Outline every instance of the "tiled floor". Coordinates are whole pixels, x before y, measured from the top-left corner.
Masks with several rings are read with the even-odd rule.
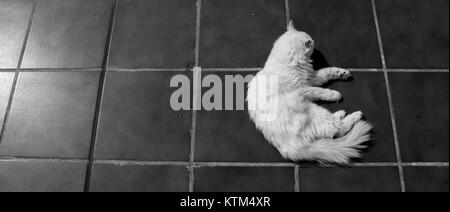
[[[449,144],[448,0],[414,0],[412,4],[399,0],[99,0],[0,0],[0,191],[276,191],[408,191],[449,191]],[[177,74],[193,80],[196,76],[192,70],[200,70],[203,78],[213,74],[223,80],[228,76],[245,76],[255,74],[263,65],[273,42],[283,31],[287,20],[292,18],[299,29],[309,32],[316,39],[318,49],[313,56],[315,67],[334,66],[349,68],[355,73],[352,81],[332,83],[328,86],[344,94],[344,102],[323,104],[331,110],[364,111],[367,120],[375,126],[374,139],[363,158],[346,167],[285,161],[265,140],[249,120],[246,110],[227,110],[173,111],[169,103],[172,93],[178,88],[170,86],[170,79]],[[241,94],[236,87],[232,94]]]

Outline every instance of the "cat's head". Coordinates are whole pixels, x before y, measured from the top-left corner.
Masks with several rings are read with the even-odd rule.
[[[309,62],[312,54],[314,50],[315,43],[311,36],[304,32],[297,30],[294,25],[291,20],[287,26],[287,30],[275,43],[271,55],[272,59],[294,62],[298,63]]]
[[[305,55],[309,57],[311,56],[314,50],[314,47],[315,43],[311,36],[304,32],[300,31],[297,30],[294,25],[293,21],[290,21],[287,27],[287,30],[282,36],[290,42],[292,47],[294,47],[296,51],[299,51],[300,53]]]

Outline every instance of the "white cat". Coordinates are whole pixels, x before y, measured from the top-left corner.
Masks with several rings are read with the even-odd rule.
[[[264,68],[257,74],[249,84],[247,99],[250,117],[255,122],[256,126],[263,134],[267,140],[277,148],[284,158],[295,161],[302,160],[309,160],[334,163],[348,163],[350,159],[360,157],[360,150],[366,147],[362,144],[369,140],[372,127],[369,123],[362,121],[363,112],[356,112],[346,116],[346,111],[339,111],[334,114],[313,102],[318,100],[331,101],[339,101],[342,97],[338,91],[317,87],[330,80],[345,79],[350,76],[350,71],[336,67],[322,69],[317,72],[313,70],[310,58],[314,49],[314,41],[308,34],[296,30],[291,20],[286,32],[276,41]]]

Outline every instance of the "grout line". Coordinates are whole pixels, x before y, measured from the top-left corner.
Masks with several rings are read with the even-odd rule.
[[[200,44],[200,39],[201,21],[201,14],[202,0],[197,0],[196,11],[196,30],[195,51],[195,66],[197,67],[199,66],[199,62]]]
[[[20,72],[89,72],[102,71],[102,68],[28,68],[24,69],[20,69]]]
[[[285,0],[285,9],[286,21],[285,26],[287,26],[291,20],[290,13],[289,0]]]
[[[152,72],[169,71],[191,71],[194,69],[186,68],[138,68],[134,69],[126,68],[107,68],[107,71],[110,72]]]
[[[14,69],[0,69],[0,73],[17,72],[15,71],[17,71],[17,68],[12,68]]]
[[[447,162],[413,162],[411,163],[402,163],[400,164],[404,167],[449,167],[449,163]]]
[[[8,102],[4,116],[4,119],[0,131],[0,144],[1,144],[7,125],[7,123],[12,105],[13,100],[19,76],[19,71],[22,64],[23,59],[31,30],[39,2],[38,0],[34,0],[33,8],[30,15],[27,27],[20,54],[18,62],[16,69],[14,73],[13,83],[12,83],[9,97]]]
[[[196,118],[197,114],[196,110],[192,110],[191,131],[190,151],[190,161],[189,166],[190,164],[189,171],[189,191],[192,192],[193,192],[194,182],[195,177],[194,174],[194,168],[195,150],[196,129]],[[198,98],[194,98],[195,101]],[[195,92],[194,95],[196,95]]]
[[[379,47],[381,61],[382,63],[383,70],[386,70],[386,62],[383,45],[382,40],[380,27],[378,17],[375,1],[376,0],[371,0],[372,11],[373,11],[374,22],[376,30]]]
[[[248,72],[259,71],[263,69],[264,68],[258,68],[254,67],[256,68],[202,68],[203,71],[210,72]],[[387,69],[388,72],[448,72],[448,69]],[[384,72],[384,68],[345,68],[350,71],[355,72]]]
[[[195,169],[191,162],[188,167],[189,173],[189,183],[188,188],[190,193],[194,192],[195,180]]]
[[[194,181],[195,177],[194,172],[194,168],[196,139],[197,117],[197,111],[196,107],[197,104],[201,104],[198,94],[198,90],[199,88],[195,85],[196,79],[201,77],[201,68],[195,66],[193,76],[194,82],[192,108],[193,108],[192,112],[191,123],[191,132],[190,149],[189,162],[190,160],[189,175],[189,191],[193,193],[194,185]]]
[[[2,157],[1,159],[0,157],[0,162],[63,162],[67,163],[74,162],[87,163],[88,161],[87,159],[83,159],[67,158],[29,158],[23,157],[19,158],[15,157]]]
[[[192,114],[191,131],[191,137],[190,150],[189,175],[189,191],[192,192],[193,192],[194,182],[195,177],[194,172],[194,167],[195,153],[195,149],[196,129],[196,114],[197,116],[196,110],[192,110]]]
[[[28,73],[33,72],[31,73],[38,72],[91,72],[102,71],[102,69],[100,68],[38,68],[34,69],[30,68],[28,69],[20,69],[19,73]]]
[[[188,171],[189,169],[189,192],[194,192],[195,178],[195,171],[194,167],[195,153],[196,131],[197,110],[195,109],[195,105],[200,101],[198,95],[198,88],[194,87],[193,100],[192,105],[194,109],[192,110],[191,125],[191,130],[190,153],[190,161]],[[195,66],[192,71],[194,72],[193,74],[194,82],[197,77],[197,75],[201,75],[202,70],[199,66],[200,40],[201,20],[201,12],[202,2],[201,0],[197,0],[196,11],[196,32],[195,55]]]
[[[264,68],[202,68],[203,71],[210,72],[256,72],[261,70]]]
[[[421,73],[448,73],[449,71],[449,69],[386,69],[387,72],[407,72],[412,73],[416,72]]]
[[[122,166],[127,165],[152,165],[165,166],[163,165],[172,166],[190,166],[190,162],[176,161],[144,161],[124,160],[95,160],[94,159],[95,163],[103,164],[118,165]]]
[[[163,71],[167,72],[171,71],[176,72],[189,71],[193,72],[193,68],[107,68],[107,72],[156,72]],[[102,71],[102,68],[27,68],[25,69],[20,69],[19,72],[74,72],[97,71]],[[398,69],[386,69],[387,72],[395,72],[418,73],[448,73],[450,69],[409,69],[402,68]],[[259,71],[264,68],[202,68],[203,71],[210,72],[250,72]],[[385,71],[381,68],[346,68],[349,70],[355,72],[382,72]],[[17,69],[0,69],[0,72],[16,72]]]
[[[297,164],[294,169],[294,175],[295,179],[293,180],[295,180],[294,189],[295,192],[300,192],[300,182],[299,171],[299,167]]]
[[[279,163],[273,162],[264,162],[260,163],[256,162],[195,162],[194,165],[196,167],[295,167],[296,165],[292,163],[287,163],[277,162]]]
[[[402,160],[398,135],[396,124],[395,112],[394,108],[393,101],[390,84],[388,74],[383,45],[379,23],[375,0],[371,0],[371,2],[373,13],[376,29],[379,46],[380,53],[382,62],[385,81],[386,90],[387,94],[392,126],[393,133],[398,167],[400,184],[402,193],[406,191],[405,184],[405,177],[403,168],[402,164]]]
[[[400,181],[402,192],[405,192],[406,188],[405,187],[405,180],[403,168],[401,164],[402,164],[402,160],[398,135],[396,124],[395,112],[393,104],[393,100],[389,81],[388,74],[386,71],[384,74],[388,99],[388,100],[390,111],[392,126],[394,138],[396,153],[399,171]]]
[[[99,119],[101,111],[102,99],[105,86],[106,76],[107,72],[106,72],[108,64],[113,32],[115,20],[118,4],[118,0],[115,0],[112,6],[110,17],[109,27],[107,37],[105,44],[104,59],[102,66],[102,70],[100,75],[97,98],[94,117],[93,124],[91,140],[89,152],[89,156],[86,174],[84,189],[85,193],[90,191],[91,178],[92,176],[95,151],[97,135]]]
[[[233,72],[248,72],[259,71],[263,68],[202,68],[202,71],[211,72],[228,72],[226,71]]]
[[[375,162],[355,163],[344,166],[338,166],[330,164],[297,164],[286,162],[196,162],[192,163],[189,161],[151,161],[129,160],[98,159],[93,159],[93,163],[120,165],[161,165],[176,166],[199,167],[285,167],[312,168],[321,167],[325,168],[342,167],[398,167],[398,162]],[[0,157],[0,162],[14,162],[18,161],[23,162],[33,161],[52,162],[89,162],[89,159],[71,158],[50,158],[40,157],[42,158],[34,157]],[[449,162],[408,162],[404,163],[399,164],[404,167],[449,167]]]

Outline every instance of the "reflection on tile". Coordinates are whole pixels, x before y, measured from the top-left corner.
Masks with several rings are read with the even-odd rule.
[[[0,3],[0,27],[1,25],[0,34],[0,68],[17,68],[22,47],[30,17],[33,8],[34,2],[33,0],[2,0]]]
[[[374,128],[371,141],[369,143],[368,152],[363,154],[363,161],[372,162],[395,162],[396,158],[395,147],[388,100],[384,75],[382,72],[354,72],[352,73],[354,80],[347,82],[333,82],[329,88],[339,91],[343,95],[344,99],[343,103],[331,103],[323,105],[332,112],[343,110],[350,114],[356,111],[362,111],[367,121],[373,124]]]
[[[405,177],[406,191],[409,192],[449,192],[449,171],[448,167],[404,167]]]
[[[40,0],[38,6],[30,34],[25,53],[22,68],[98,68],[102,65],[109,25],[113,0]]]
[[[322,63],[327,63],[333,66],[338,66],[350,68],[381,68],[381,62],[377,37],[372,10],[371,0],[323,0],[319,1],[315,0],[290,0],[289,4],[290,8],[290,14],[298,30],[307,32],[315,40],[316,48],[320,53],[319,55],[324,57]]]
[[[34,161],[0,161],[0,192],[82,192],[84,185],[86,169],[86,162]]]
[[[166,160],[187,161],[189,157],[190,147],[190,139],[191,111],[173,111],[170,104],[170,98],[173,92],[179,88],[170,88],[170,82],[172,77],[179,74],[184,74],[187,72],[163,71],[161,72],[108,72],[105,87],[100,117],[95,157],[102,159],[158,160]]]
[[[86,158],[88,155],[97,94],[98,92],[99,72],[31,72],[29,73],[20,73],[17,86],[3,140],[0,147],[1,155],[14,156],[41,157],[65,157]]]
[[[117,68],[181,68],[194,66],[194,59],[196,19],[196,0],[122,0],[119,1],[117,13],[115,21],[110,60],[110,66]]]
[[[421,161],[430,162],[449,162],[449,73],[389,73],[390,82],[396,118],[401,153],[403,161],[412,162],[417,162]]]
[[[449,56],[449,11],[448,13],[449,4],[449,0],[435,0],[431,1],[417,0],[410,1],[396,0],[377,0],[376,2],[380,24],[380,28],[384,46],[386,60],[388,68],[449,68],[448,60]]]
[[[200,65],[205,68],[210,67],[262,67],[269,54],[274,41],[284,32],[286,24],[285,25],[284,0],[204,0],[202,3],[202,8],[200,44]]]
[[[294,167],[204,167],[195,169],[195,183],[194,191],[201,192],[293,192],[295,183],[294,176]]]
[[[258,131],[253,123],[250,119],[247,110],[216,110],[210,111],[202,110],[197,112],[196,148],[195,155],[195,161],[219,161],[236,162],[243,161],[247,162],[270,161],[284,161],[276,149],[266,141],[262,134]],[[208,72],[208,73],[217,75],[225,82],[226,76],[236,77],[240,76],[244,79],[249,75],[254,75],[256,72]],[[227,86],[223,82],[222,89],[224,94],[221,98],[225,99],[225,87]],[[233,94],[235,99],[239,91],[235,88]],[[209,88],[203,88],[203,94],[209,90]],[[246,84],[244,89],[240,90],[246,92]],[[205,72],[204,77],[209,76]],[[241,99],[242,103],[245,100]]]
[[[124,165],[102,164],[95,164],[91,184],[91,191],[96,192],[188,192],[188,170],[186,167],[178,166],[156,166],[134,165]]]
[[[300,178],[300,191],[305,192],[400,192],[400,181],[397,167],[361,167],[347,168],[331,167],[329,168],[300,168],[299,174]]]
[[[11,90],[12,82],[13,84],[14,73],[1,73],[0,71],[0,132],[1,132],[6,112],[7,107],[9,100]]]

